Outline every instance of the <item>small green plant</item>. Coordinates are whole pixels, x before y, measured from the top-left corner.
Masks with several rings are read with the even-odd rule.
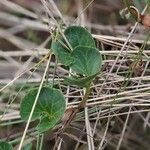
[[[86,104],[86,100],[87,100],[90,93],[90,88],[92,80],[96,77],[96,75],[100,72],[102,63],[102,57],[99,51],[95,46],[95,42],[91,35],[85,28],[78,26],[70,26],[64,31],[64,35],[57,34],[57,36],[53,36],[53,40],[51,45],[51,49],[56,57],[56,58],[62,65],[67,66],[69,70],[73,70],[71,76],[64,76],[64,83],[68,85],[75,85],[86,89],[85,95],[83,97],[79,105],[79,108],[83,108]],[[31,119],[31,121],[39,120],[39,124],[35,127],[39,134],[47,131],[55,126],[59,121],[65,113],[66,105],[65,99],[60,89],[56,89],[50,85],[49,86],[47,81],[46,86],[43,86],[41,90],[34,110]],[[21,120],[28,121],[32,108],[38,92],[38,88],[31,88],[24,97],[21,102],[20,111]],[[4,144],[11,149],[11,147],[8,143],[0,144],[2,147]],[[78,111],[75,111],[74,115],[72,115],[71,120],[69,117],[70,122]],[[78,110],[80,109],[75,109]]]
[[[72,49],[70,49],[68,45],[66,43],[65,39],[61,36],[54,42],[52,44],[52,49],[55,55],[59,62],[66,66],[70,66],[69,67],[75,74],[68,77],[64,77],[64,83],[68,84],[69,85],[76,85],[82,87],[88,87],[93,79],[99,72],[101,68],[102,62],[102,58],[100,53],[98,49],[96,48],[94,40],[91,35],[85,28],[77,26],[70,26],[72,27],[68,27],[65,31],[64,34],[66,38],[70,44]]]
[[[78,26],[69,26],[64,32],[66,39],[62,36],[58,34],[57,38],[54,38],[52,42],[51,49],[58,60],[58,61],[64,65],[69,67],[74,73],[74,74],[70,76],[64,77],[64,83],[70,85],[76,85],[80,87],[87,87],[89,88],[92,81],[99,71],[100,71],[102,62],[102,58],[100,53],[98,49],[97,50],[95,44],[94,40],[91,35],[85,28]],[[65,103],[65,99],[63,95],[60,90],[46,86],[42,88],[33,114],[32,117],[31,121],[34,121],[38,119],[40,120],[39,123],[36,128],[39,133],[45,132],[46,131],[54,127],[64,114],[66,105]],[[38,91],[38,87],[33,89],[29,89],[31,90],[26,94],[21,103],[20,112],[20,113],[22,120],[27,121],[29,116],[36,96]],[[70,49],[65,40],[66,40],[68,41],[72,49]]]
[[[70,85],[76,85],[80,87],[87,87],[89,88],[91,83],[94,78],[99,72],[101,68],[102,60],[101,54],[100,53],[98,49],[97,50],[95,44],[94,40],[91,35],[85,28],[78,26],[69,26],[64,32],[66,39],[63,38],[63,36],[59,35],[52,41],[51,49],[58,60],[58,61],[64,65],[69,67],[69,68],[75,73],[70,76],[68,76],[64,77],[64,83]],[[31,121],[34,121],[38,119],[40,120],[39,123],[36,128],[40,133],[44,132],[54,127],[64,114],[66,105],[65,103],[65,99],[63,95],[60,90],[46,86],[42,88],[32,117]],[[30,91],[26,94],[21,103],[20,112],[21,118],[26,121],[27,121],[31,111],[38,89],[36,88],[34,89],[30,89]],[[65,40],[67,40],[69,43],[72,49],[70,49]]]
[[[13,150],[13,149],[12,145],[4,141],[0,141],[0,150]]]

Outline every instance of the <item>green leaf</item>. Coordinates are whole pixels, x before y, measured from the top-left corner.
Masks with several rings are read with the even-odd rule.
[[[102,63],[102,58],[100,52],[96,48],[81,46],[77,46],[79,47],[76,47],[72,53],[72,57],[74,57],[74,63],[72,63],[70,67],[71,67],[71,69],[77,73],[87,76],[91,76],[96,74],[100,71]]]
[[[40,119],[40,121],[37,127],[37,129],[39,132],[43,132],[49,130],[47,129],[53,128],[60,119],[64,113],[66,104],[65,101],[63,94],[59,91],[59,90],[47,87],[43,87],[41,90],[37,103],[35,109],[33,113],[32,120],[33,121],[37,119]],[[29,116],[35,99],[38,91],[37,87],[36,89],[29,90],[29,93],[26,94],[22,101],[20,111],[21,118],[26,121],[27,121]]]
[[[95,47],[95,43],[93,38],[89,32],[84,28],[79,26],[71,26],[67,28],[64,33],[65,36],[68,41],[73,49],[78,46],[86,46]],[[74,61],[74,59],[71,55],[71,51],[65,40],[61,35],[60,37],[58,37],[57,41],[53,41],[51,47],[51,48],[59,62],[66,66],[70,66]]]
[[[95,43],[93,38],[91,34],[84,28],[80,26],[71,26],[67,28],[64,33],[68,41],[69,42],[73,49],[78,46],[84,46],[95,47]]]
[[[23,147],[21,150],[32,150],[32,143],[30,143],[24,146]]]
[[[13,150],[12,144],[11,146],[9,143],[8,143],[4,141],[0,141],[0,150]]]
[[[64,43],[65,44],[64,40],[61,40],[64,38],[59,39],[59,41],[53,42],[52,43],[51,48],[59,62],[66,66],[68,66],[73,62],[73,58],[71,56],[71,52],[70,54],[69,49],[68,51],[66,47],[65,49]]]
[[[92,81],[93,79],[96,75],[94,75],[92,76],[80,78],[75,76],[65,77],[64,78],[64,83],[68,85],[76,85],[80,87],[88,87]]]

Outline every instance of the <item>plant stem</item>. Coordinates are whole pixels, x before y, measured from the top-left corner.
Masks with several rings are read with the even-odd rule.
[[[129,11],[130,9],[129,10],[130,7],[128,0],[123,0],[125,7],[129,8],[128,9]]]
[[[83,98],[79,104],[78,108],[80,109],[85,107],[86,106],[86,102],[89,96],[91,91],[90,86],[90,84],[87,88],[86,86],[85,93],[85,94]]]
[[[81,109],[85,107],[86,105],[86,103],[91,91],[91,85],[90,87],[91,84],[88,85],[90,86],[86,87],[84,96],[80,103],[79,102],[78,108],[74,110],[72,114],[70,115],[68,120],[64,123],[64,127],[59,131],[58,130],[58,134],[56,135],[58,135],[62,133],[64,132],[62,131],[64,131],[66,127],[68,127],[75,116],[79,111]]]
[[[40,145],[39,150],[42,150],[43,144],[44,134],[42,134],[41,137],[40,141]]]
[[[150,0],[147,0],[147,7],[148,5],[147,10],[149,14],[150,12]]]
[[[57,66],[58,63],[57,60],[55,60],[55,64],[53,72],[52,83],[52,87],[53,89],[55,77]]]
[[[48,83],[50,69],[50,61],[48,65],[48,70],[46,74],[46,78],[45,79],[47,80],[45,81],[48,86],[49,81]]]
[[[39,148],[39,146],[40,134],[38,134],[37,139],[36,146],[36,150],[40,149]]]

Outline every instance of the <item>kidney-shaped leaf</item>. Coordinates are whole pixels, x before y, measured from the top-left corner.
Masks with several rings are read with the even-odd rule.
[[[0,141],[0,150],[13,150],[12,144],[11,146],[9,143],[8,143],[4,141]]]
[[[102,58],[100,52],[99,53],[98,49],[90,47],[83,46],[80,46],[76,47],[72,53],[72,55],[74,58],[74,63],[72,63],[70,67],[71,67],[71,69],[77,73],[87,76],[91,76],[96,74],[100,71],[102,63]]]
[[[79,26],[70,26],[65,30],[64,35],[69,43],[73,49],[78,46],[84,46],[95,47],[95,43],[93,38],[89,32],[84,28]],[[53,41],[51,47],[51,48],[59,62],[65,65],[66,66],[70,66],[71,62],[72,64],[74,60],[72,56],[71,58],[71,51],[68,46],[66,41],[65,40],[61,35],[60,37],[58,37],[57,41]]]
[[[67,28],[64,33],[68,41],[69,42],[73,49],[78,46],[84,46],[95,47],[95,43],[93,38],[91,34],[84,28],[80,26],[71,26]]]
[[[51,48],[59,62],[66,66],[68,66],[73,62],[73,58],[71,57],[71,53],[69,51],[64,45],[65,45],[65,40],[64,42],[63,38],[60,38],[58,41],[52,42]]]
[[[40,119],[40,121],[37,127],[37,129],[39,132],[43,132],[48,130],[49,129],[54,127],[55,125],[60,119],[64,113],[66,104],[65,101],[63,94],[58,90],[53,88],[45,87],[44,86],[41,90],[36,106],[32,117],[32,121],[38,119]],[[27,121],[29,116],[35,99],[38,91],[37,87],[36,89],[29,90],[29,93],[26,94],[22,101],[20,111],[21,118],[26,121]]]

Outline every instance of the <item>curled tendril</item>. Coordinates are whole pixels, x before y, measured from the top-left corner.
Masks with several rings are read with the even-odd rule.
[[[134,6],[131,6],[127,7],[124,9],[120,11],[120,15],[124,18],[124,17],[128,19],[130,18],[128,17],[133,17],[136,21],[141,22],[141,16],[139,10]]]
[[[139,16],[141,16],[139,10],[134,6],[130,6],[129,9],[130,14],[134,17],[137,22],[140,22],[141,21],[141,17]]]
[[[140,23],[146,27],[150,28],[150,14],[146,14],[144,15],[140,14],[139,10],[134,6],[129,6],[124,9],[120,11],[120,14],[122,18],[130,19],[129,18],[131,17],[135,19],[136,21]]]

